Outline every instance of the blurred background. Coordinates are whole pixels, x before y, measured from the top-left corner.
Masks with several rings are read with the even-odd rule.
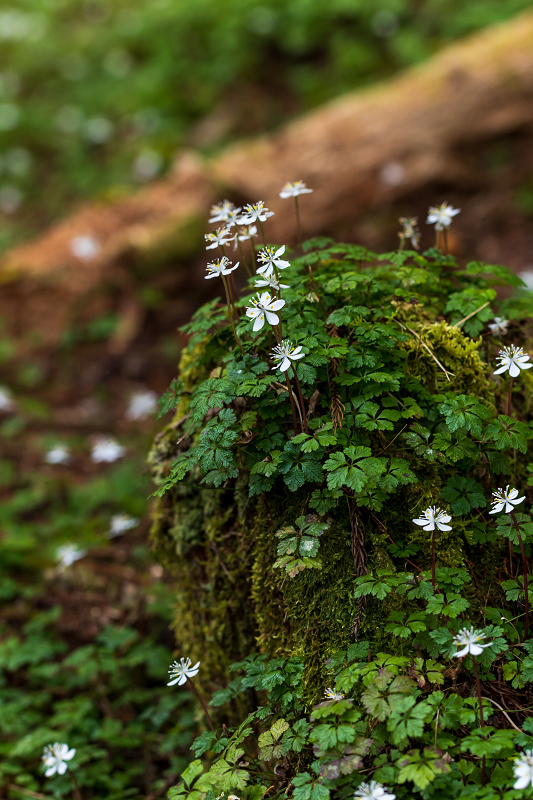
[[[183,336],[177,330],[214,288],[203,281],[206,258],[203,239],[210,204],[227,196],[240,205],[263,198],[276,213],[270,230],[273,242],[296,245],[293,222],[278,194],[285,180],[304,179],[315,191],[301,204],[305,235],[333,235],[377,249],[397,248],[398,216],[419,216],[423,249],[434,244],[431,230],[424,225],[428,205],[448,201],[463,210],[452,228],[451,249],[459,259],[481,259],[510,265],[533,288],[533,17],[529,0],[227,0],[223,4],[210,0],[104,0],[0,0],[0,798],[60,798],[71,793],[68,777],[44,778],[38,761],[45,743],[64,740],[77,749],[76,763],[85,798],[162,797],[189,759],[188,746],[198,727],[196,707],[187,693],[165,688],[167,666],[179,651],[179,631],[172,631],[172,577],[151,556],[149,541],[150,478],[146,461],[152,439],[172,415],[157,420],[157,399],[175,375]]]

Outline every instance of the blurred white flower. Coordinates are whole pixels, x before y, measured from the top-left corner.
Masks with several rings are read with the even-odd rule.
[[[283,187],[279,195],[280,197],[284,199],[292,197],[296,197],[302,194],[310,193],[314,190],[307,188],[304,182],[300,180],[293,182],[287,182]]]
[[[229,244],[233,241],[233,236],[230,231],[231,230],[225,226],[223,226],[218,228],[213,232],[208,233],[203,236],[208,243],[206,246],[206,250],[212,249]]]
[[[140,521],[139,519],[131,517],[125,514],[116,514],[111,519],[111,524],[108,536],[111,538],[118,536],[138,526]]]
[[[96,463],[106,462],[109,463],[113,462],[124,456],[126,451],[124,447],[119,444],[115,438],[104,436],[99,438],[98,438],[92,448],[91,455],[91,459]]]
[[[193,666],[190,658],[181,658],[179,664],[176,660],[170,667],[169,672],[171,679],[167,684],[167,686],[172,686],[176,684],[180,685],[180,686],[186,683],[187,678],[191,678],[197,675],[199,670],[200,662],[198,662]]]
[[[264,292],[251,300],[253,307],[246,307],[246,314],[249,318],[254,320],[253,331],[259,331],[264,325],[266,319],[272,325],[277,325],[279,322],[279,318],[275,312],[281,309],[285,305],[285,301],[281,299],[273,300],[268,292]]]
[[[258,233],[258,228],[254,225],[248,225],[250,226],[245,226],[240,229],[238,236],[239,241],[244,241],[252,239],[256,237]]]
[[[5,185],[0,188],[0,210],[8,215],[16,212],[22,203],[24,196],[22,192],[18,187],[11,185]]]
[[[327,688],[325,691],[325,699],[338,701],[343,699],[345,695],[344,694],[340,692],[336,692],[335,690],[331,688]]]
[[[66,762],[71,760],[74,756],[76,752],[76,748],[70,749],[67,744],[56,743],[45,746],[41,759],[44,765],[48,768],[45,773],[45,777],[52,777],[56,772],[62,776],[67,770],[68,766]]]
[[[255,287],[262,288],[267,286],[271,288],[277,292],[282,288],[289,288],[289,285],[282,284],[277,281],[275,277],[272,276],[268,277],[264,277],[263,279],[259,280],[256,279]]]
[[[251,225],[257,221],[264,222],[270,217],[274,215],[274,212],[270,212],[265,206],[263,201],[259,201],[254,204],[247,204],[244,208],[244,212],[240,220],[242,224]]]
[[[146,182],[152,180],[160,173],[163,166],[163,158],[158,152],[152,149],[144,149],[137,157],[134,161],[132,169],[134,177],[140,182]]]
[[[418,219],[417,217],[409,218],[400,217],[399,221],[402,226],[402,231],[398,234],[401,241],[410,240],[412,245],[415,249],[419,249],[420,233],[417,227]]]
[[[434,224],[437,231],[441,231],[446,227],[450,226],[454,216],[460,213],[461,209],[454,209],[452,206],[444,202],[440,206],[430,207],[428,211],[427,224]]]
[[[518,498],[518,489],[514,488],[510,489],[508,484],[504,490],[501,488],[492,493],[495,499],[491,501],[493,508],[488,512],[491,514],[500,513],[503,509],[507,514],[513,511],[515,506],[525,500],[525,496]]]
[[[236,226],[240,224],[242,207],[233,207],[228,209],[226,213],[225,224],[226,227],[231,228]]]
[[[493,323],[487,324],[492,334],[502,333],[503,334],[507,333],[508,327],[510,322],[502,317],[496,316]]]
[[[87,550],[79,549],[76,545],[70,544],[66,544],[59,547],[56,552],[56,557],[58,561],[57,571],[60,572],[69,567],[78,560],[82,559],[86,554]]]
[[[140,420],[145,419],[153,414],[157,409],[157,395],[154,391],[148,390],[143,390],[135,393],[131,395],[127,411],[126,412],[126,418],[130,420]]]
[[[421,513],[420,518],[411,520],[417,525],[422,526],[424,531],[434,531],[436,527],[440,531],[448,531],[452,530],[451,526],[444,524],[451,521],[451,516],[439,508],[435,507],[430,507]]]
[[[220,203],[213,205],[211,208],[211,216],[209,219],[209,223],[224,222],[226,221],[229,212],[235,208],[234,204],[230,200],[225,200]]]
[[[516,779],[513,788],[517,790],[525,789],[529,786],[533,786],[533,750],[526,750],[515,759],[513,767],[514,775]]]
[[[368,783],[362,783],[355,791],[353,796],[355,800],[395,800],[396,795],[391,793],[382,785],[373,780]]]
[[[300,352],[303,346],[293,347],[291,342],[288,340],[284,340],[279,344],[274,346],[272,351],[270,354],[272,359],[275,363],[275,366],[271,369],[278,369],[282,372],[287,371],[291,365],[291,361],[297,360],[303,358],[305,354]]]
[[[0,386],[0,413],[6,413],[14,410],[14,404],[12,396],[10,390],[5,387]]]
[[[57,465],[59,464],[64,465],[69,463],[70,459],[70,453],[68,448],[64,445],[56,445],[47,452],[45,456],[45,462],[49,464]]]
[[[480,644],[480,641],[485,638],[485,634],[483,632],[470,628],[472,629],[462,628],[453,639],[453,643],[459,647],[464,646],[463,649],[452,655],[458,659],[469,654],[476,656],[480,655],[484,648],[491,646],[492,642],[484,644]]]
[[[95,117],[87,120],[84,126],[84,132],[87,139],[95,144],[102,144],[110,139],[113,133],[114,127],[112,122],[106,118],[102,117]]]
[[[383,167],[380,173],[381,180],[387,185],[393,187],[401,185],[405,178],[405,169],[403,165],[397,162],[390,162]]]
[[[89,261],[95,258],[100,253],[101,247],[97,240],[92,235],[80,235],[73,238],[70,242],[70,249],[73,255],[79,259],[85,261]]]
[[[525,353],[522,348],[511,345],[500,350],[496,360],[500,363],[499,368],[493,372],[496,375],[509,371],[509,375],[513,378],[519,376],[521,370],[533,367],[533,364],[527,363],[531,357]]]
[[[279,257],[285,253],[285,244],[276,250],[274,247],[264,247],[258,254],[258,259],[261,263],[263,265],[257,268],[257,273],[264,275],[264,277],[270,277],[274,272],[274,268],[284,269],[290,266],[290,262],[282,259]]]
[[[227,275],[238,268],[240,262],[238,262],[233,266],[229,266],[233,263],[225,256],[209,263],[206,268],[208,274],[204,276],[206,280],[215,277],[219,277],[223,275]]]

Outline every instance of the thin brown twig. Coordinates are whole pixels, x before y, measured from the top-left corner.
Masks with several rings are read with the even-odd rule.
[[[513,728],[519,732],[519,733],[523,733],[522,729],[517,726],[511,719],[506,712],[504,708],[491,698],[487,697],[482,697],[482,700],[486,700],[490,702],[500,710],[504,715]]]
[[[459,327],[468,320],[489,305],[489,301],[487,301],[481,306],[477,309],[453,325],[452,327]]]
[[[450,380],[449,375],[455,377],[454,373],[447,370],[446,369],[434,354],[426,343],[422,340],[420,336],[408,326],[396,319],[395,321],[403,328],[407,329],[410,333],[416,337],[422,345],[428,352],[440,368],[444,373],[448,381]]]

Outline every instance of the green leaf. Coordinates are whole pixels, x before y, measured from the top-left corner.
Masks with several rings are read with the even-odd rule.
[[[484,495],[482,486],[472,478],[460,476],[454,476],[449,478],[446,484],[441,491],[441,497],[449,503],[454,514],[461,515],[468,513],[471,509],[481,507],[486,505],[486,500]]]
[[[499,450],[516,449],[525,454],[527,451],[527,443],[533,434],[530,428],[524,423],[504,415],[500,415],[497,419],[490,422],[486,427],[486,434]]]

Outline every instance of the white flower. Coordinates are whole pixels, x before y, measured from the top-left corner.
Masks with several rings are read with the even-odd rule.
[[[229,229],[238,225],[241,223],[242,211],[242,207],[233,207],[228,209],[226,213],[225,226]]]
[[[280,369],[281,373],[287,371],[291,365],[291,361],[303,358],[305,354],[301,353],[302,345],[294,348],[289,340],[285,340],[273,347],[271,354],[272,359],[275,363],[274,369]]]
[[[256,280],[255,287],[262,288],[267,286],[273,289],[277,292],[282,288],[289,288],[289,285],[281,284],[272,276],[259,280]]]
[[[279,322],[279,318],[275,312],[281,309],[285,305],[285,301],[281,299],[273,300],[268,292],[264,292],[251,300],[253,307],[246,307],[246,314],[249,318],[254,320],[253,331],[259,331],[264,325],[266,319],[272,325],[277,325]]]
[[[517,779],[513,787],[515,789],[524,789],[529,786],[533,786],[533,750],[527,750],[516,758],[513,766],[514,776]]]
[[[69,463],[70,459],[70,453],[68,448],[64,445],[57,445],[46,453],[45,458],[46,463],[55,465],[60,464],[64,465]]]
[[[238,237],[239,241],[244,241],[255,238],[258,233],[258,228],[254,225],[246,225],[239,230]]]
[[[75,257],[83,261],[89,261],[95,258],[99,254],[101,247],[95,238],[89,235],[81,235],[73,238],[70,243],[70,250]]]
[[[430,207],[428,211],[427,224],[434,224],[437,231],[441,231],[446,227],[450,226],[454,216],[460,213],[460,209],[454,209],[452,206],[444,202],[440,206]]]
[[[45,777],[50,777],[57,773],[62,776],[67,770],[68,766],[66,762],[71,760],[74,756],[76,752],[76,748],[70,749],[67,744],[54,743],[45,747],[41,758],[44,764],[48,768],[45,773]]]
[[[395,800],[396,795],[389,792],[383,785],[379,784],[375,781],[371,781],[370,783],[362,783],[355,791],[353,796],[355,800]]]
[[[310,193],[314,190],[307,188],[304,182],[300,180],[293,182],[288,182],[283,186],[282,190],[279,195],[280,197],[284,199],[292,197],[296,197],[302,194]]]
[[[533,364],[527,363],[531,357],[524,353],[523,349],[512,345],[501,349],[497,358],[500,363],[499,369],[495,370],[494,374],[500,374],[509,370],[509,374],[512,378],[519,376],[521,370],[531,368]]]
[[[124,456],[126,451],[124,447],[119,444],[115,439],[111,437],[104,436],[97,439],[92,449],[91,456],[92,461],[96,463],[105,462],[110,463],[115,461]]]
[[[345,695],[343,693],[339,692],[335,692],[335,690],[331,688],[327,688],[325,691],[324,695],[327,700],[333,700],[338,701],[343,699]]]
[[[9,412],[14,409],[14,405],[11,393],[6,387],[0,387],[0,412]]]
[[[229,244],[233,241],[233,236],[231,233],[229,228],[223,226],[216,229],[215,232],[211,232],[204,235],[205,240],[210,243],[206,245],[206,250],[212,249]]]
[[[493,323],[489,324],[488,326],[490,330],[493,334],[502,333],[504,334],[507,333],[507,330],[510,323],[509,321],[503,318],[496,316]]]
[[[206,280],[223,275],[227,275],[238,268],[240,262],[236,262],[235,266],[229,267],[232,263],[227,257],[223,256],[222,258],[216,259],[208,264],[206,268],[208,274],[204,276]]]
[[[290,266],[290,262],[281,259],[280,256],[284,254],[285,250],[285,244],[276,250],[274,247],[264,247],[258,254],[258,259],[263,265],[257,268],[257,273],[268,277],[272,275],[275,267],[280,269],[284,269]]]
[[[60,572],[71,566],[76,561],[81,559],[85,556],[87,551],[78,548],[72,544],[66,544],[59,547],[56,552],[56,557],[58,561],[58,565],[57,570]]]
[[[247,225],[251,225],[256,222],[265,222],[267,218],[273,216],[274,212],[270,212],[265,206],[263,201],[259,201],[254,204],[249,204],[244,207],[244,212],[241,218],[240,223]]]
[[[133,518],[125,514],[116,514],[111,519],[111,526],[108,534],[109,538],[112,538],[120,535],[127,531],[137,527],[139,523],[139,519]]]
[[[439,508],[435,507],[430,507],[421,513],[420,518],[411,520],[416,524],[423,527],[423,530],[428,531],[432,531],[436,529],[443,531],[448,531],[452,530],[451,526],[444,524],[451,521],[451,516]]]
[[[185,683],[187,679],[196,676],[199,670],[200,662],[198,662],[192,667],[190,658],[182,658],[179,663],[176,661],[169,667],[169,673],[172,680],[166,684],[173,687],[176,683],[181,686]]]
[[[401,217],[399,221],[403,229],[399,234],[400,239],[403,241],[409,239],[412,245],[415,249],[419,249],[420,232],[417,227],[418,217],[408,218]]]
[[[209,219],[209,223],[224,222],[226,221],[229,212],[235,208],[234,204],[230,200],[225,200],[221,202],[223,203],[216,204],[211,207],[211,216]]]
[[[483,649],[492,645],[492,642],[484,644],[478,644],[486,635],[482,632],[472,628],[469,630],[463,627],[453,639],[454,644],[459,647],[464,645],[463,649],[454,654],[454,657],[460,658],[470,654],[474,656],[478,656],[482,653]]]
[[[515,488],[510,489],[508,484],[504,490],[501,488],[492,493],[495,499],[491,501],[493,507],[489,513],[492,514],[498,513],[503,510],[505,513],[509,513],[513,511],[515,506],[521,503],[525,498],[525,496],[518,498],[518,490]]]
[[[143,390],[135,393],[131,395],[126,415],[127,419],[132,420],[138,420],[145,419],[154,413],[157,409],[157,394],[150,390]]]

